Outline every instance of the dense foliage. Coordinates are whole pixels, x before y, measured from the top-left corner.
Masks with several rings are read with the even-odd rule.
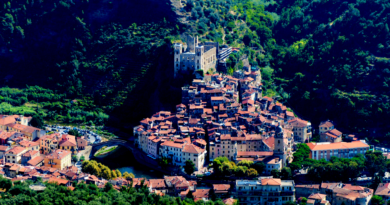
[[[292,100],[290,102],[296,111],[316,123],[322,120],[333,119],[341,129],[351,132],[355,132],[362,137],[376,137],[386,143],[383,139],[389,131],[384,120],[390,113],[389,93],[390,73],[389,69],[390,61],[387,57],[390,51],[388,44],[390,39],[389,30],[389,20],[388,16],[390,4],[388,0],[369,1],[363,0],[333,1],[324,0],[316,1],[295,1],[281,0],[269,8],[280,15],[280,21],[274,28],[274,37],[278,45],[272,52],[274,57],[270,65],[275,69],[274,75],[284,90],[288,92]]]
[[[2,88],[0,96],[0,102],[6,102],[1,104],[0,109],[3,113],[32,115],[38,112],[47,120],[68,123],[85,123],[91,125],[101,125],[108,121],[107,113],[111,113],[116,107],[122,106],[137,85],[146,83],[145,78],[149,69],[157,67],[159,58],[170,53],[161,52],[175,35],[179,28],[174,22],[168,22],[162,18],[156,23],[151,23],[138,25],[133,21],[126,22],[131,26],[123,26],[119,23],[98,23],[94,21],[98,12],[110,12],[118,7],[119,2],[106,2],[82,0],[78,1],[36,1],[10,0],[0,7],[0,18],[3,22],[0,26],[0,47],[2,51],[0,55],[3,71],[4,85],[17,86],[23,89]],[[94,4],[100,4],[101,10],[97,11]],[[42,87],[34,86],[23,87],[27,84],[39,85]],[[129,3],[124,2],[122,6],[126,7]]]
[[[93,175],[107,179],[115,179],[118,177],[122,177],[122,175],[120,171],[118,170],[112,170],[108,167],[104,165],[93,160],[88,160],[90,161],[83,161],[82,166],[82,171]],[[128,172],[126,176],[123,177],[130,177]]]
[[[265,166],[263,162],[252,163],[254,162],[252,161],[245,160],[238,162],[240,163],[236,164],[232,161],[230,161],[225,157],[218,157],[213,160],[213,164],[212,166],[214,170],[214,177],[229,176],[244,177],[253,178],[257,176],[263,172],[265,168]]]
[[[75,185],[75,189],[72,191],[67,187],[49,183],[44,183],[46,189],[42,192],[37,192],[30,189],[29,186],[35,182],[27,180],[29,181],[22,182],[18,181],[4,193],[1,194],[0,201],[1,205],[31,204],[35,205],[60,204],[67,204],[71,205],[84,204],[91,204],[96,205],[105,204],[109,205],[113,204],[134,205],[142,204],[171,205],[180,205],[203,204],[201,201],[195,203],[192,199],[186,198],[182,200],[178,197],[164,196],[160,196],[150,192],[146,186],[142,186],[138,188],[126,187],[122,187],[119,191],[115,190],[111,184],[107,183],[103,189],[98,188],[97,185],[81,183]],[[222,199],[215,201],[208,201],[206,204],[212,205],[214,204],[223,205]],[[11,181],[7,179],[10,183]]]

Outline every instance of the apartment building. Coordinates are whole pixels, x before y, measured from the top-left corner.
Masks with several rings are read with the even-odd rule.
[[[56,168],[60,170],[61,170],[70,166],[71,166],[71,151],[58,149],[59,150],[56,150],[50,154],[47,155],[44,160],[44,166],[47,167]]]
[[[20,164],[21,162],[21,158],[24,153],[28,151],[24,148],[19,146],[16,146],[6,152],[5,155],[5,162],[8,163],[15,163]]]
[[[198,170],[203,169],[204,164],[205,162],[206,154],[206,150],[199,147],[193,144],[189,144],[184,146],[182,151],[183,157],[182,161],[184,162],[188,160],[190,160],[194,162],[197,171]]]
[[[61,134],[57,133],[54,133],[50,135],[45,135],[41,137],[38,141],[38,142],[40,145],[40,149],[42,154],[48,154],[57,149],[58,147],[58,145],[61,139]]]
[[[312,137],[312,130],[311,123],[307,121],[297,118],[295,118],[289,121],[287,123],[293,127],[294,139],[295,142],[300,142],[302,143],[309,142]]]
[[[257,180],[236,180],[236,196],[238,199],[240,204],[248,205],[253,204],[268,204],[281,205],[289,201],[295,201],[295,187],[294,189],[295,184],[293,180],[283,180],[275,178],[263,178],[261,177]]]
[[[334,125],[331,121],[327,120],[328,121],[324,121],[320,123],[319,128],[319,134],[321,134],[333,129],[334,129]]]
[[[310,158],[315,159],[324,159],[328,160],[333,156],[339,157],[342,158],[351,158],[358,154],[363,154],[367,151],[369,150],[369,145],[363,140],[359,140],[361,141],[345,142],[340,142],[332,143],[328,142],[318,143],[306,143],[309,147],[311,151],[310,156]]]
[[[37,142],[35,142],[24,140],[20,141],[19,144],[20,146],[25,148],[27,150],[34,150],[39,151],[39,143]]]

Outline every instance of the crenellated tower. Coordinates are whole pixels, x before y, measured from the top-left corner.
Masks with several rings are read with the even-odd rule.
[[[174,44],[174,76],[175,78],[177,73],[180,69],[180,64],[181,66],[180,60],[182,52],[182,44],[176,43],[178,44]]]
[[[204,57],[203,59],[204,51],[204,47],[202,46],[197,46],[195,49],[195,70],[199,70],[200,69],[205,70],[203,69],[204,67]]]

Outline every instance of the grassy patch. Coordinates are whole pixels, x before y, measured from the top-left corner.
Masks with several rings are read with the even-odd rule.
[[[95,156],[99,156],[105,154],[106,154],[115,150],[118,146],[113,146],[111,147],[104,147],[96,152],[94,156],[97,157]]]

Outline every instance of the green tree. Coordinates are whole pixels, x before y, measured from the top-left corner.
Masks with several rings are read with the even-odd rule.
[[[0,175],[0,188],[8,190],[12,187],[12,181],[8,179],[2,177],[4,176]]]
[[[374,205],[381,205],[385,204],[385,202],[381,196],[375,195],[371,198],[371,204]]]
[[[77,155],[72,155],[72,160],[75,162],[77,162],[79,159]]]
[[[259,174],[263,173],[264,169],[265,171],[265,167],[266,165],[262,162],[257,162],[253,164],[252,164],[251,168],[254,168]]]
[[[282,168],[282,169],[280,173],[280,178],[283,180],[291,180],[292,178],[292,173],[290,168],[289,167],[286,167]]]
[[[193,200],[194,198],[193,194],[191,190],[189,190],[186,196],[186,198],[191,199]]]
[[[195,169],[196,169],[195,165],[192,160],[187,160],[185,163],[184,168],[185,172],[190,175],[193,173],[194,173]]]
[[[104,191],[107,192],[111,190],[113,190],[113,187],[111,183],[108,182],[105,184]]]
[[[383,155],[382,152],[378,151],[369,151],[365,154],[366,162],[366,167],[372,176],[374,176],[377,172],[380,176],[384,176],[384,173],[386,169],[386,160]]]
[[[209,198],[214,201],[218,198],[217,197],[216,195],[213,187],[211,187],[209,193]]]
[[[280,178],[280,171],[276,169],[272,169],[274,170],[271,170],[271,174],[273,177],[274,178]]]
[[[239,166],[245,166],[249,168],[253,165],[253,161],[247,160],[243,160],[241,161],[236,165]]]
[[[307,203],[307,198],[306,197],[302,197],[301,200],[300,205],[306,205]]]
[[[30,122],[31,126],[41,129],[44,129],[44,122],[42,116],[38,114],[34,114],[36,115],[33,115],[31,120]]]
[[[255,169],[251,168],[247,170],[247,176],[251,178],[257,177],[258,175],[258,173]]]
[[[85,161],[85,158],[83,154],[80,158],[80,161]]]
[[[135,178],[134,174],[132,173],[124,172],[123,174],[123,178],[130,180],[130,179]]]
[[[81,134],[77,131],[79,130],[74,129],[70,129],[68,132],[69,135],[72,135],[76,137],[81,137]]]

